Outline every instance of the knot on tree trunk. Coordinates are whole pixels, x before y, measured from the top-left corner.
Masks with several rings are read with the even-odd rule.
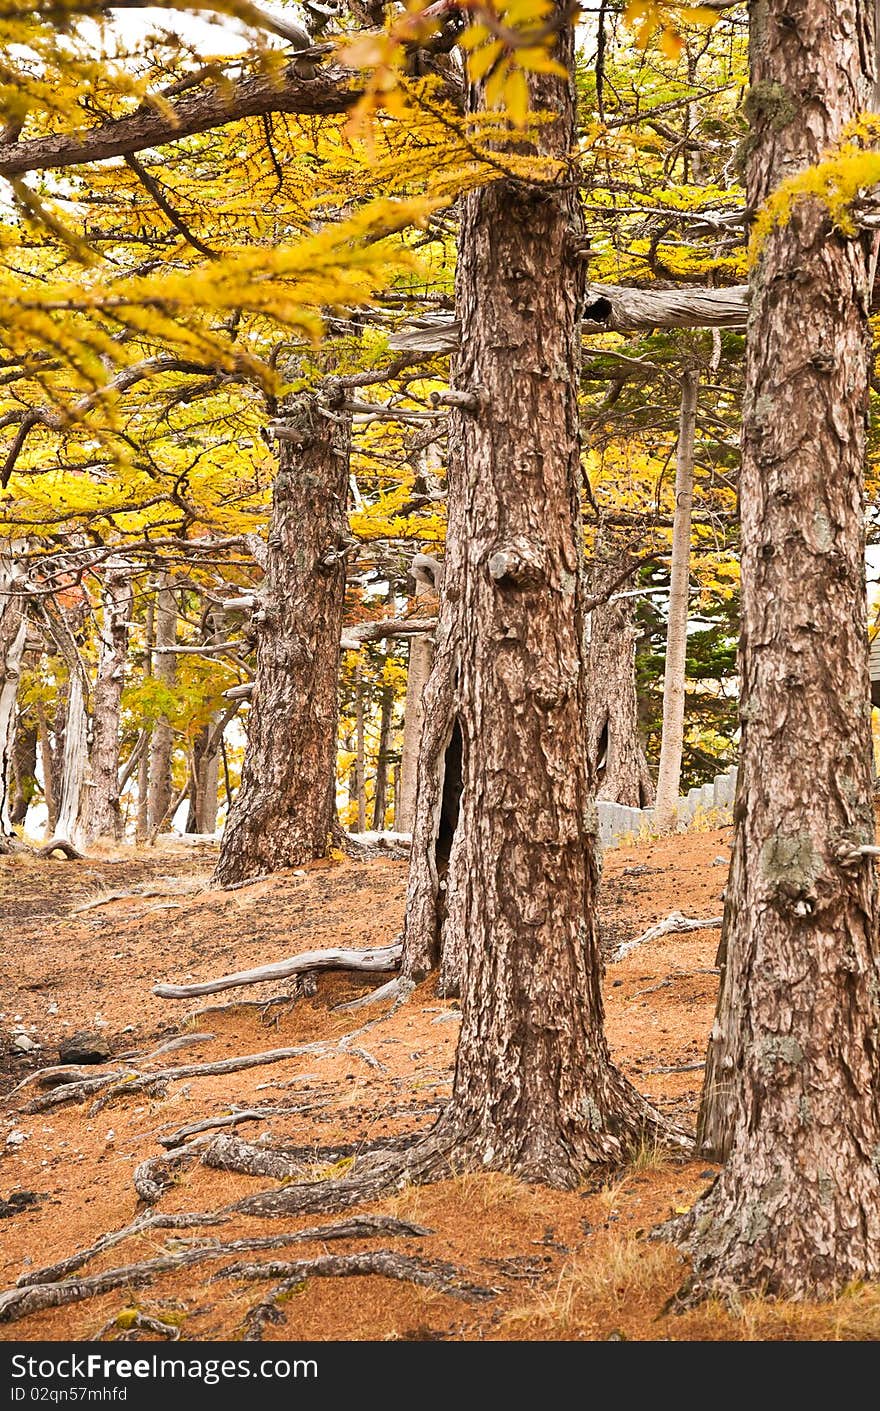
[[[500,545],[489,555],[487,566],[490,577],[500,587],[513,587],[523,589],[532,589],[544,585],[548,579],[543,547],[522,538],[518,538],[506,544]]]

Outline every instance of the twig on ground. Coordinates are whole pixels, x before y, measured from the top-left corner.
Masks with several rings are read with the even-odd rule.
[[[689,918],[678,912],[672,912],[669,916],[634,939],[618,946],[611,957],[612,964],[624,959],[636,949],[644,944],[671,933],[683,933],[722,926],[723,917]]]
[[[213,980],[184,985],[159,984],[153,987],[153,994],[163,998],[188,998],[214,993],[231,988],[287,978],[291,975],[311,970],[336,969],[379,972],[397,969],[402,953],[402,943],[394,943],[385,947],[375,947],[361,950],[333,948],[302,953],[287,960],[223,976]]]

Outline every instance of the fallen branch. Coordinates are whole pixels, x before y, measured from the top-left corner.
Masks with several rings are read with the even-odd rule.
[[[688,918],[679,912],[673,912],[664,920],[658,923],[633,940],[620,944],[611,957],[612,963],[621,961],[643,944],[672,933],[682,933],[722,926],[723,917],[695,918]]]
[[[283,979],[291,975],[310,970],[343,969],[361,971],[382,972],[396,969],[402,956],[402,942],[388,946],[358,950],[333,948],[302,953],[287,960],[223,976],[218,979],[179,986],[162,983],[153,987],[153,994],[165,998],[187,998],[214,993],[230,988]]]
[[[499,1290],[467,1282],[455,1267],[445,1262],[427,1260],[384,1249],[344,1255],[325,1255],[311,1260],[289,1261],[268,1261],[263,1264],[238,1264],[217,1272],[213,1279],[232,1277],[243,1279],[279,1278],[283,1280],[249,1311],[245,1318],[243,1341],[260,1341],[267,1323],[283,1321],[283,1314],[278,1306],[278,1302],[308,1278],[375,1275],[415,1284],[467,1301],[487,1300],[496,1297]]]
[[[266,1236],[182,1250],[139,1263],[108,1270],[79,1279],[67,1279],[55,1282],[35,1282],[0,1293],[0,1323],[17,1321],[34,1312],[67,1305],[122,1287],[136,1288],[145,1285],[158,1275],[243,1252],[278,1248],[299,1243],[366,1236],[379,1233],[421,1238],[433,1232],[426,1228],[383,1216],[362,1216],[353,1218],[338,1226],[321,1227],[275,1236]],[[142,1224],[134,1233],[141,1233],[147,1224]]]

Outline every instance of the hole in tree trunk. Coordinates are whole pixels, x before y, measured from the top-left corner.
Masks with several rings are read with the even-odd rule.
[[[463,737],[459,722],[456,718],[445,754],[442,798],[438,833],[436,841],[436,856],[438,876],[445,878],[452,847],[453,836],[458,822],[462,785]]]
[[[609,742],[609,722],[606,715],[597,744],[596,755],[596,777],[595,781],[597,788],[604,778],[607,766]]]

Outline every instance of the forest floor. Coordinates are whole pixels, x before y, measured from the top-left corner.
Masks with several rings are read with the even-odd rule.
[[[324,973],[313,995],[267,1004],[292,986],[282,981],[195,1000],[161,1000],[150,993],[156,980],[186,983],[324,947],[388,944],[400,930],[406,879],[405,863],[334,861],[287,873],[233,892],[207,891],[215,851],[168,846],[76,862],[40,861],[24,855],[0,860],[2,1036],[25,1033],[40,1049],[4,1058],[0,1092],[0,1289],[10,1289],[22,1274],[80,1250],[144,1212],[131,1179],[138,1163],[162,1153],[161,1136],[236,1108],[276,1108],[234,1129],[245,1140],[308,1150],[308,1179],[342,1173],[352,1154],[376,1141],[428,1129],[449,1093],[458,1026],[456,1002],[440,1001],[427,982],[405,1004],[341,1013],[337,1008],[388,977]],[[873,1340],[880,1337],[880,1296],[856,1289],[826,1308],[750,1301],[736,1315],[713,1303],[679,1316],[664,1309],[686,1271],[675,1251],[645,1236],[667,1216],[690,1205],[716,1174],[710,1165],[647,1152],[612,1180],[564,1194],[524,1185],[504,1175],[462,1175],[425,1187],[406,1187],[362,1211],[416,1224],[424,1234],[357,1234],[331,1242],[320,1235],[271,1253],[284,1260],[387,1249],[415,1258],[422,1270],[454,1265],[461,1279],[490,1292],[481,1299],[447,1283],[448,1292],[374,1274],[302,1279],[262,1330],[264,1339]],[[648,941],[606,971],[607,1026],[614,1057],[640,1090],[679,1122],[693,1127],[715,998],[717,927]],[[269,1284],[223,1273],[238,1256],[227,1255],[3,1324],[0,1336],[20,1340],[160,1337],[163,1322],[188,1340],[236,1338]],[[606,940],[618,946],[676,910],[697,918],[720,915],[731,830],[716,829],[607,851],[602,880],[602,919]],[[225,1075],[182,1077],[150,1092],[113,1088],[104,1104],[68,1102],[36,1112],[23,1109],[46,1091],[31,1083],[12,1097],[11,1090],[37,1068],[58,1062],[58,1041],[82,1029],[105,1036],[115,1059],[132,1052],[142,1073],[310,1044],[310,1051]],[[146,1229],[85,1263],[84,1276],[196,1247],[341,1224],[350,1215],[273,1219],[234,1213],[222,1225],[188,1231]],[[175,1172],[154,1209],[160,1212],[213,1211],[280,1182],[207,1167],[198,1153]],[[142,1057],[177,1035],[200,1036],[190,1045],[145,1063]],[[108,891],[142,892],[84,910]],[[339,1041],[374,1020],[346,1049]]]

